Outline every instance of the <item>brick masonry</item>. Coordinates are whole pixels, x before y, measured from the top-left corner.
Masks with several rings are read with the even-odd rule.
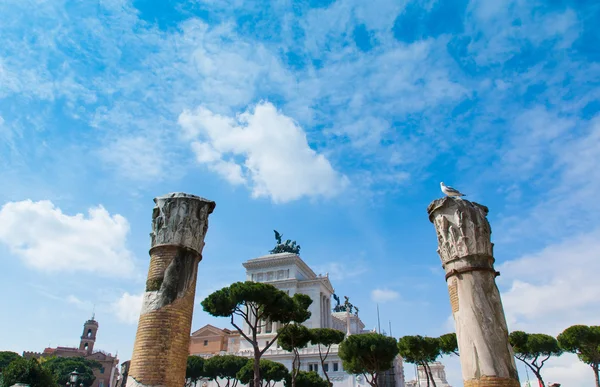
[[[464,387],[521,387],[520,383],[518,380],[507,378],[502,378],[490,376],[483,376],[479,379],[473,379],[464,381]]]
[[[151,258],[148,273],[148,280],[161,279],[163,278],[166,269],[177,253],[177,249],[173,246],[159,246],[151,249]]]
[[[182,387],[185,383],[185,376],[190,337],[196,282],[196,274],[192,282],[185,292],[184,296],[161,308],[142,315],[139,321],[129,375],[142,385],[174,387]],[[161,246],[151,250],[151,258],[148,279],[162,278],[165,269],[177,254],[178,248],[174,246]]]
[[[452,310],[453,314],[459,311],[459,306],[458,287],[457,278],[452,278],[450,284],[448,288]]]

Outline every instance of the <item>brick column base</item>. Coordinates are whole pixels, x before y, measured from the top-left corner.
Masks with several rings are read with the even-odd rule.
[[[185,383],[185,378],[194,303],[196,284],[196,273],[194,273],[184,294],[165,306],[143,313],[140,317],[132,358],[128,376],[144,386],[182,387]],[[147,291],[156,291],[155,287],[159,287],[164,272],[179,251],[179,247],[173,246],[163,246],[152,249],[147,287]],[[200,256],[187,259],[195,259],[197,266]]]
[[[464,381],[464,387],[522,387],[519,381],[514,379],[489,376],[483,376],[479,379],[473,379]]]

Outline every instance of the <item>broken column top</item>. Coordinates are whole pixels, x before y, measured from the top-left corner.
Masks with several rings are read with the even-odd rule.
[[[456,210],[475,210],[482,211],[483,217],[487,217],[489,211],[487,207],[474,202],[469,201],[464,199],[458,199],[450,197],[444,197],[435,200],[431,202],[427,208],[427,211],[429,215],[429,220],[433,223],[434,212],[441,209],[455,207]]]
[[[176,193],[171,193],[161,196],[154,198],[154,202],[159,206],[158,202],[167,200],[172,199],[181,199],[198,200],[204,202],[208,204],[212,207],[211,214],[217,204],[215,202],[199,196],[185,193],[181,192],[174,192]]]
[[[204,244],[204,239],[208,226],[208,217],[214,210],[216,203],[207,199],[194,195],[183,193],[171,193],[166,195],[160,196],[154,199],[155,205],[152,216],[151,248],[162,245],[174,245],[189,248],[201,254]]]
[[[493,257],[493,245],[491,241],[491,228],[487,218],[488,208],[482,205],[462,199],[457,199],[449,197],[445,197],[433,201],[427,208],[429,219],[435,226],[438,238],[438,251],[443,265],[457,258],[475,255]]]

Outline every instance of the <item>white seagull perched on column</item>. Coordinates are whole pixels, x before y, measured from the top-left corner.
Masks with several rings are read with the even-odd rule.
[[[448,186],[446,186],[442,181],[440,184],[442,192],[446,195],[450,197],[457,197],[466,196],[460,192],[452,187]]]

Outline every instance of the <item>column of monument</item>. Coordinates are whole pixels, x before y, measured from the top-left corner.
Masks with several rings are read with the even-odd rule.
[[[508,340],[508,330],[499,291],[494,278],[499,274],[494,268],[493,245],[491,241],[491,228],[487,219],[488,209],[484,206],[465,200],[446,197],[432,202],[428,207],[429,220],[435,225],[438,241],[438,251],[445,273],[456,330],[464,387],[519,387],[520,385],[512,349]]]
[[[208,218],[215,207],[215,202],[181,192],[154,198],[155,205],[152,216],[150,262],[144,297],[126,387],[182,387],[185,383],[185,378],[198,266],[201,259],[208,225]]]

